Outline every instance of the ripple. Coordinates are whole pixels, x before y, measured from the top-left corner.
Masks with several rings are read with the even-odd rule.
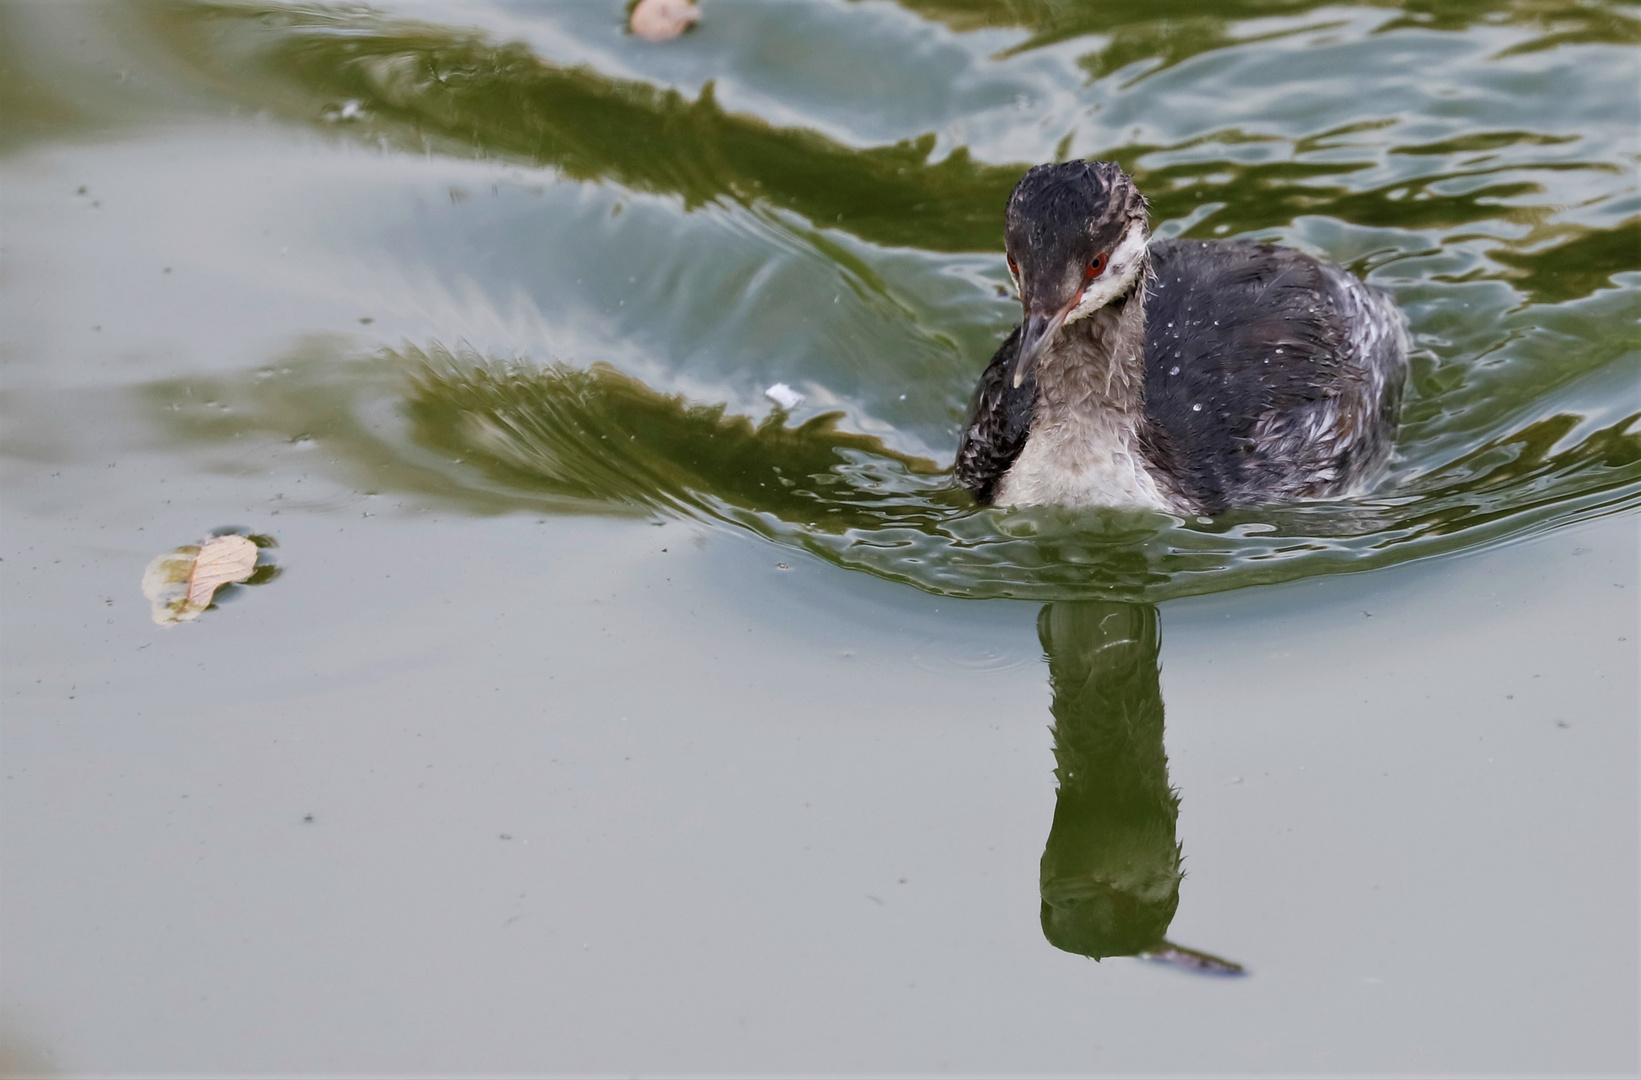
[[[1017,309],[996,291],[999,206],[1027,162],[985,162],[947,130],[855,146],[836,127],[726,110],[709,84],[697,93],[552,61],[522,43],[353,8],[189,6],[161,13],[179,60],[256,106],[339,139],[464,160],[475,155],[536,171],[545,185],[594,187],[649,201],[598,234],[500,198],[486,211],[453,203],[443,230],[399,235],[394,255],[408,277],[456,233],[511,252],[494,282],[473,281],[474,302],[503,311],[514,292],[549,291],[528,230],[575,247],[578,273],[626,283],[616,337],[582,352],[584,365],[497,359],[423,340],[361,364],[290,360],[278,377],[148,386],[160,422],[191,441],[255,433],[317,440],[339,471],[472,510],[686,516],[748,531],[849,567],[953,597],[1157,599],[1388,565],[1507,541],[1641,504],[1641,407],[1634,375],[1641,347],[1641,202],[1634,176],[1636,24],[1605,4],[1482,4],[1444,12],[1300,3],[1222,5],[1178,20],[1132,8],[912,3],[905,7],[948,28],[942,55],[969,57],[954,86],[1015,86],[1028,53],[1073,58],[1090,80],[1028,133],[1009,136],[1038,160],[1083,150],[1123,162],[1149,197],[1159,233],[1276,239],[1336,260],[1396,294],[1417,339],[1397,453],[1382,488],[1359,499],[1233,512],[1204,522],[1140,513],[976,509],[945,472],[970,386]],[[763,388],[781,380],[812,395],[797,423],[688,397],[704,384]],[[557,319],[599,323],[560,288]],[[340,101],[359,103],[347,125],[323,119]],[[656,272],[645,281],[626,268],[635,250]],[[911,31],[861,16],[862,33]],[[170,407],[210,399],[229,408]]]

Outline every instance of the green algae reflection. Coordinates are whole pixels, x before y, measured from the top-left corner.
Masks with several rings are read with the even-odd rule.
[[[1145,512],[981,509],[953,486],[945,465],[892,452],[875,438],[838,429],[842,414],[824,414],[792,427],[778,409],[760,423],[656,392],[612,368],[523,367],[477,364],[444,354],[419,357],[406,405],[414,441],[461,460],[499,490],[537,490],[584,503],[598,501],[715,518],[812,551],[834,562],[943,593],[974,597],[1060,598],[1096,595],[1154,599],[1272,581],[1328,569],[1365,569],[1635,501],[1620,481],[1641,472],[1641,439],[1634,416],[1571,441],[1580,418],[1554,415],[1485,444],[1385,498],[1271,508],[1190,521]]]
[[[1255,235],[1314,246],[1396,292],[1418,342],[1395,459],[1382,488],[1352,500],[1260,509],[1189,521],[1147,513],[980,510],[950,484],[948,465],[967,393],[1015,310],[996,292],[1001,203],[1026,163],[984,162],[959,145],[937,158],[931,132],[873,146],[722,106],[704,70],[694,93],[558,62],[483,31],[396,18],[362,6],[175,4],[142,9],[180,68],[232,100],[344,142],[539,171],[539,180],[658,195],[645,236],[673,275],[687,275],[733,247],[750,267],[788,241],[891,292],[938,279],[939,308],[903,304],[783,358],[838,398],[837,413],[751,416],[674,393],[701,358],[679,344],[678,309],[624,315],[615,332],[642,340],[650,383],[596,362],[575,367],[451,352],[425,337],[362,364],[345,350],[281,366],[278,378],[194,380],[146,388],[179,439],[226,439],[252,432],[319,443],[327,465],[371,490],[401,490],[471,511],[679,515],[741,528],[838,564],[949,596],[1146,601],[1381,566],[1497,543],[1641,505],[1641,412],[1634,396],[1641,255],[1629,175],[1634,106],[1577,95],[1500,90],[1505,75],[1612,73],[1637,32],[1613,5],[1545,2],[1343,7],[1284,0],[1134,8],[1057,3],[906,0],[912,12],[957,29],[1014,27],[1010,56],[1076,41],[1078,65],[1109,102],[1176,114],[1172,128],[1099,148],[1134,172],[1159,225],[1199,236]],[[811,319],[863,319],[821,300],[760,324],[757,340],[730,320],[711,336],[714,370],[760,375],[768,339],[818,340]],[[1234,55],[1284,79],[1285,101],[1322,102],[1267,124],[1256,111],[1194,120],[1176,107],[1205,93],[1234,100],[1250,74],[1215,74],[1211,58]],[[1339,97],[1337,71],[1295,71],[1296,36],[1337,20],[1363,92]],[[888,385],[918,391],[923,459],[855,429],[884,416]],[[483,288],[553,290],[553,310],[582,315],[608,297],[578,295],[517,257]],[[1400,52],[1449,60],[1469,98],[1437,99]],[[551,243],[573,234],[546,214],[522,213],[505,226]],[[877,342],[898,330],[942,345],[914,362]],[[704,324],[744,298],[703,290],[688,315]],[[577,239],[590,274],[616,264],[596,244]],[[235,400],[225,417],[189,409],[190,400]],[[976,272],[975,250],[994,254],[996,278]],[[632,353],[594,341],[586,361]],[[713,228],[734,239],[713,250],[698,239]],[[408,258],[439,260],[429,240]]]
[[[474,512],[613,513],[686,517],[738,527],[837,564],[943,595],[1058,600],[1099,597],[1150,602],[1325,573],[1360,570],[1515,537],[1637,504],[1641,449],[1636,416],[1592,430],[1582,417],[1559,413],[1493,438],[1384,496],[1245,511],[1189,521],[1147,512],[979,508],[951,482],[947,464],[894,452],[875,437],[840,429],[841,413],[823,414],[795,424],[779,409],[759,420],[657,391],[615,368],[503,363],[433,347],[385,354],[366,365],[317,360],[290,363],[252,380],[176,380],[143,391],[176,439],[231,445],[247,434],[319,445],[333,468],[371,490],[408,492]]]
[[[1001,207],[1022,170],[1035,162],[979,162],[960,144],[936,160],[934,132],[886,145],[853,147],[804,127],[782,126],[722,108],[708,79],[697,96],[545,60],[520,42],[499,41],[477,31],[427,24],[344,5],[302,7],[205,3],[173,5],[151,11],[177,58],[225,93],[255,108],[401,148],[551,167],[564,177],[680,198],[686,210],[721,201],[773,207],[877,245],[943,252],[994,251],[1001,246]],[[1514,276],[1561,299],[1568,289],[1524,269],[1545,247],[1565,246],[1563,259],[1593,283],[1640,266],[1630,233],[1612,236],[1551,222],[1544,184],[1516,170],[1492,177],[1496,163],[1465,160],[1476,147],[1462,139],[1444,151],[1453,165],[1363,188],[1343,181],[1371,164],[1371,155],[1346,153],[1376,121],[1335,123],[1296,140],[1234,128],[1168,143],[1127,142],[1101,151],[1130,171],[1150,200],[1154,221],[1192,219],[1191,235],[1236,234],[1285,226],[1301,215],[1429,231],[1505,219],[1527,231],[1496,241],[1504,255],[1495,276]],[[1319,3],[1229,4],[1206,13],[1194,2],[1176,13],[1082,4],[912,4],[921,13],[959,25],[1024,26],[1035,32],[1012,53],[1084,35],[1112,35],[1084,64],[1095,80],[1137,63],[1168,66],[1219,49],[1268,39],[1238,31],[1238,20],[1329,10]],[[1554,41],[1627,40],[1635,24],[1595,6],[1559,7],[1553,18],[1527,5],[1475,5],[1466,20],[1493,19],[1555,29]],[[1534,144],[1544,137],[1531,131],[1487,132],[1494,148]],[[334,123],[341,103],[351,102],[361,120],[339,129]],[[1537,168],[1614,169],[1607,163],[1539,164]],[[1252,162],[1236,149],[1262,145],[1268,151]],[[1206,161],[1201,151],[1217,146],[1225,151]]]

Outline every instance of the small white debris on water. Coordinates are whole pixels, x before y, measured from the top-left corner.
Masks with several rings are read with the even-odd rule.
[[[363,119],[368,115],[360,100],[351,99],[344,102],[339,106],[326,108],[321,114],[321,118],[327,122],[343,122]]]
[[[766,397],[779,407],[785,410],[790,410],[794,408],[804,400],[804,395],[798,392],[783,382],[777,382],[764,391]]]

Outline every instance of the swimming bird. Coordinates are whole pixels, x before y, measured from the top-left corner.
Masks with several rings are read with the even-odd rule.
[[[1389,295],[1347,272],[1294,249],[1258,242],[1152,239],[1146,200],[1118,164],[1081,161],[1032,167],[1013,189],[1005,213],[1006,259],[1024,314],[983,373],[955,460],[956,479],[982,504],[1146,507],[1186,515],[1214,514],[1228,508],[1349,495],[1375,480],[1391,453],[1410,346],[1405,319]]]

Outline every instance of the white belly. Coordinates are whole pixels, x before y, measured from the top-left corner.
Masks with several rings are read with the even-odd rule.
[[[1134,443],[1132,430],[1119,427],[1103,415],[1085,418],[1038,423],[1033,429],[1022,452],[999,483],[994,500],[998,505],[1063,505],[1075,508],[1102,506],[1174,509],[1156,485]]]

